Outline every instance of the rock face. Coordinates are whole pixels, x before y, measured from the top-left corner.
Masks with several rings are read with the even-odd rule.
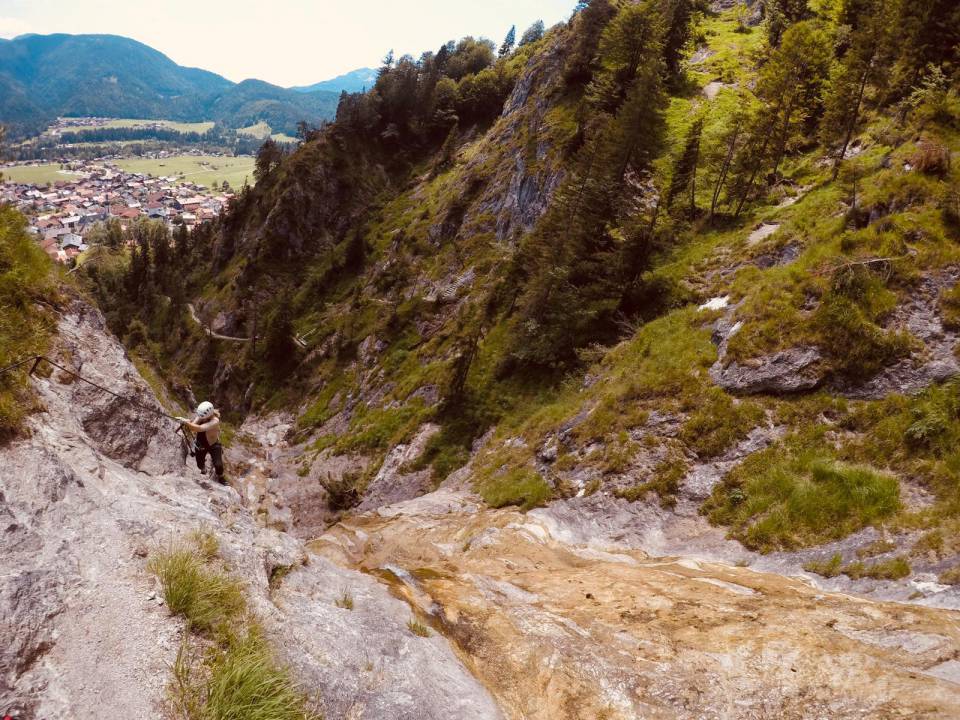
[[[725,365],[720,360],[711,367],[710,375],[716,384],[731,392],[745,394],[768,393],[788,393],[814,389],[822,380],[822,373],[817,369],[822,357],[818,348],[811,346],[802,346],[784,350],[770,355],[752,359],[742,364],[735,361]]]
[[[180,620],[170,617],[145,566],[148,551],[176,541],[200,526],[217,535],[225,561],[247,586],[249,603],[260,618],[276,648],[306,686],[323,698],[325,718],[406,719],[458,717],[502,718],[491,696],[465,668],[442,635],[423,639],[409,632],[410,607],[370,577],[310,556],[300,541],[287,534],[259,526],[232,487],[201,487],[198,470],[183,466],[171,423],[143,408],[119,408],[115,399],[79,382],[65,383],[56,375],[35,382],[46,411],[31,418],[32,436],[0,448],[0,516],[4,532],[0,563],[0,711],[50,720],[96,717],[136,720],[162,717],[160,705],[183,629]],[[61,320],[59,347],[86,377],[159,409],[117,342],[106,334],[99,314],[80,306]],[[268,580],[272,567],[294,565],[282,584],[282,601],[271,597]],[[333,595],[345,590],[355,596],[355,611],[340,610],[333,603]]]
[[[442,488],[436,493],[343,522],[311,545],[336,563],[389,570],[396,592],[432,619],[432,625],[454,640],[461,657],[492,692],[507,718],[530,720],[670,718],[865,718],[883,716],[946,718],[960,711],[960,686],[942,677],[960,644],[960,633],[951,619],[934,611],[826,595],[796,580],[700,561],[649,558],[604,533],[607,515],[556,514],[549,508],[528,513],[478,510],[466,494]]]
[[[950,268],[942,274],[923,278],[910,294],[907,302],[897,307],[886,323],[887,329],[898,329],[908,332],[922,344],[920,351],[886,368],[873,378],[856,385],[838,385],[836,390],[850,397],[868,399],[880,398],[890,393],[915,393],[929,386],[960,374],[960,364],[954,352],[959,338],[956,332],[945,329],[937,306],[941,291],[955,284],[960,276],[960,269]]]

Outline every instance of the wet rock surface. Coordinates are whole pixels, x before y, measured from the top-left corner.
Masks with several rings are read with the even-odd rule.
[[[339,565],[390,569],[394,591],[430,619],[432,626],[452,639],[462,659],[492,692],[506,717],[540,719],[672,717],[864,718],[882,716],[946,718],[960,710],[960,688],[950,678],[950,660],[960,647],[960,633],[950,618],[938,612],[825,594],[799,581],[694,559],[653,558],[624,547],[624,529],[645,527],[639,506],[596,496],[557,503],[529,513],[479,510],[465,492],[442,488],[435,493],[339,523],[310,546]]]

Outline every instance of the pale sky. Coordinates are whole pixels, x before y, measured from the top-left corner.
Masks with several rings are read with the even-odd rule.
[[[284,86],[311,84],[359,67],[375,67],[389,49],[418,56],[425,50],[436,50],[443,42],[470,34],[489,37],[499,45],[511,25],[516,24],[518,38],[525,28],[539,18],[549,26],[568,18],[577,0],[315,0],[0,0],[0,37],[9,38],[25,33],[100,33],[121,35],[136,39],[159,50],[180,64],[213,71],[235,81],[253,77]]]

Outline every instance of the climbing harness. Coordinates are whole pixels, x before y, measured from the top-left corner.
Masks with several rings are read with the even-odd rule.
[[[123,396],[88,379],[75,372],[70,370],[43,355],[33,355],[0,369],[0,376],[33,362],[27,375],[33,376],[41,362],[45,361],[54,367],[81,381],[126,403],[155,414],[176,421],[176,417],[144,403],[135,398]],[[192,448],[192,443],[185,428],[178,423],[178,427],[175,433],[183,433],[183,441],[188,448]],[[188,452],[193,455],[192,449]]]

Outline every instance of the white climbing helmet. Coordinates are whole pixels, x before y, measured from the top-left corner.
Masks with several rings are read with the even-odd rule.
[[[214,405],[208,401],[204,401],[199,404],[196,409],[196,416],[200,419],[206,419],[214,413]]]

